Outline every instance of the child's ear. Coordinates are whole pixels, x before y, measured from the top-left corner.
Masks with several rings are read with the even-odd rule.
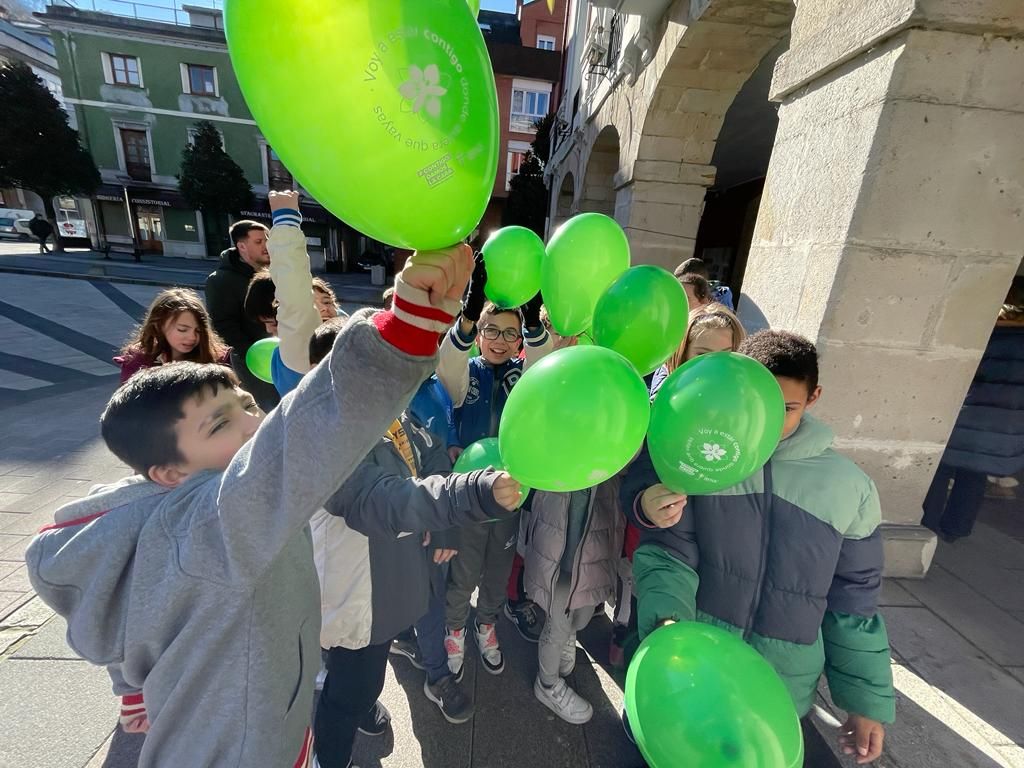
[[[822,387],[819,385],[811,392],[806,405],[808,408],[812,406],[818,401],[821,396],[822,392]]]
[[[150,467],[147,474],[150,480],[166,488],[176,488],[189,477],[189,473],[182,471],[178,466],[172,465],[163,465],[159,466]]]

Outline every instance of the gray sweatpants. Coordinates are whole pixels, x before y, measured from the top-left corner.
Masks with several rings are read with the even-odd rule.
[[[562,651],[571,639],[575,644],[575,637],[577,632],[587,626],[594,614],[594,606],[590,604],[567,612],[571,578],[569,574],[561,572],[552,594],[552,598],[538,646],[538,677],[544,686],[550,687],[556,684],[559,678],[559,669]]]
[[[507,583],[515,553],[520,514],[496,522],[462,526],[458,533],[458,554],[450,563],[446,595],[446,623],[450,629],[464,628],[468,617],[470,599],[474,590],[479,587],[477,603],[477,621],[482,624],[495,624],[506,596]]]

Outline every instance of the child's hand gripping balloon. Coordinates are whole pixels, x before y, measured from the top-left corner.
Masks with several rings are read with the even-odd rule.
[[[401,273],[401,280],[408,286],[425,292],[432,306],[442,307],[447,303],[460,300],[474,268],[473,255],[469,245],[459,244],[445,249],[434,251],[418,251],[413,254],[409,263]],[[396,311],[402,311],[396,306]]]
[[[521,484],[505,472],[501,472],[492,486],[495,500],[500,505],[508,511],[514,511],[519,507],[521,499]]]

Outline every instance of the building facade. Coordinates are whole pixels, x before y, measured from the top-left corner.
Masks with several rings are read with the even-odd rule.
[[[141,251],[196,258],[215,254],[227,245],[228,220],[204,226],[203,217],[180,197],[177,180],[183,152],[198,121],[212,121],[222,136],[224,149],[242,169],[254,192],[253,209],[240,212],[245,217],[269,221],[268,190],[293,187],[294,181],[261,134],[246,105],[231,66],[219,11],[186,7],[189,24],[157,22],[52,5],[39,17],[50,29],[63,82],[65,102],[74,113],[80,136],[101,172],[102,185],[95,195],[96,247],[138,247]],[[313,261],[339,263],[345,234],[342,225],[318,204],[304,203],[305,228]]]
[[[817,411],[836,430],[836,447],[852,456],[873,478],[881,491],[888,570],[894,575],[923,575],[936,545],[933,534],[920,526],[921,505],[1024,249],[1024,189],[1015,180],[1024,177],[1024,5],[996,0],[895,0],[882,4],[834,0],[572,0],[568,17],[565,92],[557,113],[556,146],[549,166],[552,225],[580,211],[601,211],[614,216],[628,233],[634,262],[673,267],[694,253],[711,262],[717,277],[732,284],[745,325],[795,330],[818,343],[825,395]]]
[[[494,72],[498,97],[500,133],[498,167],[490,204],[479,229],[483,238],[501,226],[502,215],[512,179],[529,152],[536,133],[535,123],[553,111],[560,97],[565,20],[567,9],[566,0],[557,0],[552,13],[544,0],[518,1],[515,14],[481,10],[478,21],[486,43]]]

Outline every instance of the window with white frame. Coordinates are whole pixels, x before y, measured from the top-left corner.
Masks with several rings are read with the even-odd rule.
[[[290,190],[294,188],[294,179],[277,154],[269,145],[265,145],[265,161],[267,173],[268,189],[274,191]]]
[[[550,101],[550,85],[543,91],[544,84],[538,84],[533,87],[517,82],[513,84],[510,123],[509,127],[510,131],[522,133],[535,133],[536,129],[534,124],[548,114]]]
[[[506,179],[505,187],[506,191],[510,190],[511,180],[518,173],[530,150],[530,144],[518,141],[510,141],[508,145]]]
[[[137,57],[128,55],[111,53],[104,53],[102,57],[105,80],[108,84],[112,84],[133,87],[143,87],[141,64]]]
[[[184,93],[193,95],[214,97],[218,96],[218,81],[216,68],[212,66],[181,63],[182,87]]]
[[[536,48],[544,50],[555,51],[556,41],[553,36],[538,34],[536,40]]]

